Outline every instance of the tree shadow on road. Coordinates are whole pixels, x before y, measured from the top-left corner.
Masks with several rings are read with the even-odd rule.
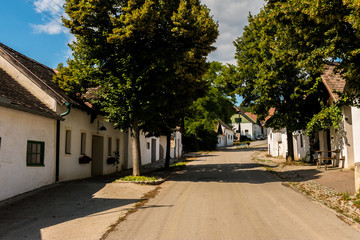
[[[63,183],[31,195],[19,200],[0,207],[0,239],[42,239],[41,230],[48,227],[80,218],[86,216],[93,216],[110,214],[116,212],[121,212],[116,208],[138,202],[141,199],[118,199],[98,198],[94,195],[105,187],[106,183],[99,183],[95,181],[77,181],[71,182]]]
[[[270,172],[272,168],[264,168],[261,164],[253,163],[209,164],[202,164],[204,163],[196,165],[188,165],[181,173],[173,175],[170,180],[175,181],[204,182],[239,183],[243,183],[260,184],[272,182],[282,182],[285,178],[295,182],[300,182],[319,178],[318,174],[322,172],[315,169],[309,169],[293,171],[287,171],[281,172],[281,175],[276,176]]]

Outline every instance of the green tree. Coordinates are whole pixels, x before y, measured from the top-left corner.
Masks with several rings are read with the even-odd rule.
[[[74,59],[68,61],[68,68],[60,69],[59,83],[67,78],[71,83],[62,85],[66,86],[79,84],[83,86],[96,86],[98,98],[94,100],[108,116],[119,128],[124,130],[131,129],[135,144],[136,153],[133,159],[133,175],[139,175],[141,162],[139,134],[141,130],[150,133],[163,133],[164,129],[149,124],[161,119],[169,130],[178,123],[177,112],[172,112],[164,103],[170,98],[175,110],[183,102],[183,109],[203,87],[200,76],[207,70],[206,56],[215,48],[211,47],[218,35],[217,25],[209,14],[209,9],[198,0],[122,0],[93,0],[89,1],[67,0],[65,4],[65,10],[70,19],[63,19],[64,24],[76,36],[76,40],[71,46],[74,53]],[[87,69],[84,76],[80,74],[83,68]],[[70,91],[79,89],[79,87],[69,87]],[[187,97],[191,99],[181,99]]]
[[[230,65],[225,66],[218,62],[211,62],[208,72],[204,75],[203,80],[208,83],[208,89],[204,97],[197,99],[189,108],[185,122],[186,134],[195,136],[195,140],[196,148],[198,148],[199,132],[205,132],[209,134],[208,135],[216,130],[216,126],[221,120],[229,124],[231,116],[235,113],[234,104],[236,100],[234,94],[235,88],[233,84],[236,71],[234,66]]]
[[[304,64],[305,61],[309,59],[307,50],[309,47],[303,41],[298,41],[297,34],[298,29],[293,25],[278,21],[282,9],[271,0],[255,17],[249,15],[249,25],[245,27],[243,35],[234,42],[236,49],[237,68],[239,73],[239,94],[243,96],[244,100],[242,104],[245,107],[250,107],[251,111],[257,114],[260,119],[264,119],[268,114],[270,108],[275,108],[276,110],[274,114],[268,122],[268,126],[272,127],[276,129],[287,128],[288,153],[287,161],[291,161],[294,159],[292,135],[293,131],[304,129],[314,114],[321,110],[319,101],[322,101],[325,90],[319,82],[319,78],[322,71],[320,70],[324,64],[323,59],[313,58],[312,64]],[[312,34],[317,37],[316,28]],[[306,22],[306,18],[301,20]]]

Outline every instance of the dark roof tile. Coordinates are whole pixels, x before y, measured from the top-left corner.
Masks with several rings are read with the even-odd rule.
[[[321,76],[323,82],[329,93],[331,97],[334,101],[338,101],[340,97],[339,96],[338,92],[343,93],[345,89],[346,83],[345,79],[342,78],[340,73],[335,73],[334,71],[338,64],[335,63],[331,64],[325,65],[324,72]]]
[[[16,51],[1,43],[0,44],[0,55],[4,57],[8,61],[15,67],[24,74],[30,79],[37,85],[51,96],[57,101],[61,103],[69,102],[73,104],[77,103],[67,96],[52,80],[55,73],[54,70],[26,56]]]
[[[49,108],[22,86],[15,80],[10,76],[0,67],[0,101],[8,106],[16,107],[16,109],[22,110],[34,113],[38,113],[50,117],[56,118],[60,118],[56,113]]]

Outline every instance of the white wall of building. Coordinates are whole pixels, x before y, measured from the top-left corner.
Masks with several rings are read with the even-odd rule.
[[[120,142],[120,159],[123,154],[123,150],[121,146],[122,133],[118,130],[114,128],[113,124],[108,122],[104,118],[98,117],[92,124],[90,120],[90,115],[80,109],[72,108],[70,114],[64,117],[65,121],[61,121],[60,138],[60,181],[65,181],[77,179],[87,178],[92,176],[92,162],[85,164],[80,164],[78,159],[82,156],[81,151],[81,133],[86,133],[85,154],[90,157],[93,158],[92,146],[93,136],[98,136],[103,138],[103,152],[102,175],[113,173],[120,169],[113,164],[107,164],[107,157],[115,157],[117,138]],[[65,137],[67,129],[71,131],[71,149],[70,153],[65,153]],[[108,148],[109,138],[111,138],[111,153],[108,153]],[[61,106],[60,106],[60,107],[64,113],[67,109]],[[101,127],[106,127],[105,131],[98,130]]]
[[[310,146],[309,137],[305,135],[301,132],[297,132],[293,134],[294,155],[295,160],[306,160],[306,161],[310,160]]]
[[[0,106],[0,136],[1,140],[0,151],[0,201],[31,190],[47,185],[51,184],[55,182],[55,134],[56,120],[32,114],[6,108]],[[44,160],[44,166],[27,166],[26,162],[27,148],[27,140],[39,141],[45,143]]]
[[[233,146],[234,136],[234,132],[230,130],[223,127],[222,126],[224,134],[219,134],[218,136],[218,140],[217,147],[224,147]]]
[[[286,131],[285,129],[278,131],[274,131],[273,129],[269,129],[268,134],[268,139],[267,137],[268,143],[268,152],[271,156],[276,157],[286,157],[287,147],[287,140]]]
[[[253,139],[253,124],[251,123],[241,123],[241,135],[243,136],[247,136],[249,138]]]
[[[141,161],[142,165],[148,164],[151,163],[153,144],[155,144],[155,161],[159,160],[160,153],[159,144],[159,138],[155,137],[151,137],[147,138],[146,139],[145,134],[141,133],[140,137],[141,153]]]
[[[354,159],[355,163],[360,162],[360,109],[353,107],[352,108],[352,117],[353,135],[353,141]]]
[[[172,134],[172,139],[170,143],[170,158],[178,158],[182,156],[183,149],[182,140],[182,134],[178,131],[176,131],[176,132]],[[159,148],[162,148],[163,154],[162,159],[160,155],[159,158],[160,160],[165,159],[166,155],[166,136],[161,136],[159,140],[160,141],[160,145]]]

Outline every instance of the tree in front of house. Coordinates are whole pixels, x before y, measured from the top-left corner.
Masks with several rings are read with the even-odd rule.
[[[188,144],[195,146],[192,150],[197,150],[201,148],[211,149],[216,147],[217,139],[217,134],[215,133],[216,127],[220,120],[224,122],[230,122],[231,116],[235,113],[234,102],[236,101],[234,93],[235,88],[233,84],[236,72],[234,66],[230,65],[224,65],[218,62],[211,62],[208,72],[204,75],[203,80],[208,83],[208,88],[204,97],[200,98],[193,102],[188,111],[185,120],[185,128],[188,141]]]
[[[76,39],[71,45],[73,52],[74,59],[68,60],[68,67],[63,67],[59,72],[58,83],[70,91],[86,91],[87,86],[94,87],[97,96],[94,101],[121,130],[131,129],[135,145],[135,155],[133,159],[133,175],[140,175],[141,156],[139,135],[141,130],[151,133],[158,133],[158,126],[149,126],[148,124],[160,118],[167,129],[171,129],[179,123],[177,109],[188,107],[197,93],[202,91],[203,86],[201,76],[207,69],[206,57],[215,47],[211,47],[218,35],[217,25],[210,15],[210,10],[198,0],[160,0],[127,0],[123,1],[111,0],[79,1],[75,0],[67,0],[64,6],[69,18],[63,20],[65,26],[75,35]],[[173,109],[165,104],[169,98]]]
[[[308,51],[311,46],[307,46],[305,42],[299,41],[298,30],[295,26],[279,20],[282,8],[274,2],[279,3],[282,1],[269,1],[257,16],[249,16],[249,25],[245,27],[243,35],[235,41],[237,66],[239,77],[239,93],[244,99],[242,105],[250,108],[253,113],[257,114],[260,120],[264,120],[267,116],[270,109],[275,108],[275,112],[267,122],[267,126],[277,129],[287,128],[288,153],[287,161],[293,161],[294,157],[292,135],[293,131],[304,129],[314,114],[320,111],[320,106],[319,101],[321,101],[326,92],[319,83],[319,79],[324,62],[322,58],[313,58],[312,64],[304,64],[309,58]],[[320,35],[319,29],[314,27],[313,32],[309,33],[313,39]],[[303,16],[302,20],[310,24],[316,24],[312,21],[309,21]]]

